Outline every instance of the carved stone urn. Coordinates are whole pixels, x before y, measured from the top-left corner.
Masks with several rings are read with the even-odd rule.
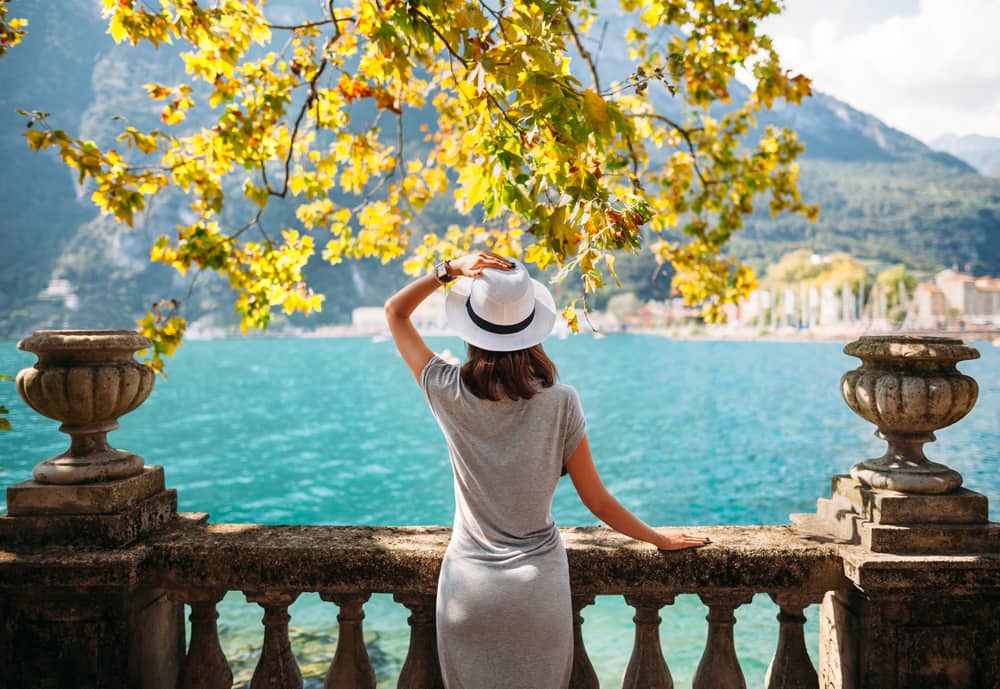
[[[957,371],[956,362],[979,358],[979,351],[960,340],[938,337],[891,336],[866,336],[846,345],[843,352],[861,359],[862,366],[844,374],[841,380],[841,392],[848,406],[859,415],[877,426],[876,436],[887,441],[888,449],[882,457],[861,462],[852,467],[850,475],[869,487],[911,493],[935,494],[952,492],[961,486],[962,478],[958,472],[942,464],[929,461],[922,450],[924,444],[935,440],[934,431],[957,422],[971,410],[978,396],[978,386],[974,379]]]
[[[30,407],[42,415],[63,422],[59,430],[71,436],[71,445],[67,451],[40,463],[33,471],[35,482],[49,484],[83,484],[124,479],[143,473],[143,458],[129,451],[112,448],[108,443],[107,433],[118,428],[117,418],[135,409],[147,399],[153,387],[155,374],[151,368],[135,361],[133,356],[136,351],[152,346],[151,341],[135,332],[123,330],[63,330],[59,331],[39,331],[18,343],[18,348],[36,354],[39,360],[33,367],[21,370],[15,379],[18,393]]]

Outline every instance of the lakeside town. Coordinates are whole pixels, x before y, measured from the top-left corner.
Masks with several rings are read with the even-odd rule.
[[[898,281],[845,280],[822,283],[801,279],[797,285],[758,288],[739,304],[725,306],[726,323],[705,324],[697,307],[688,306],[679,298],[641,302],[631,293],[613,296],[604,310],[592,311],[580,320],[581,332],[591,332],[599,336],[608,333],[647,333],[680,338],[737,339],[794,339],[841,340],[872,332],[960,333],[964,338],[1000,340],[1000,277],[978,277],[952,269],[937,272],[930,280],[917,282],[904,273]],[[386,336],[387,328],[382,307],[360,307],[353,310],[351,325],[321,327],[302,336]],[[419,307],[413,318],[420,331],[430,334],[447,334],[444,305],[446,296],[441,291]],[[813,253],[809,260],[821,266],[829,257]],[[557,335],[566,337],[569,331],[561,322],[557,327]]]

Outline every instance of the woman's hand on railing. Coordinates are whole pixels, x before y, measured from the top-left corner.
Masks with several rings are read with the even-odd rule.
[[[700,547],[712,543],[708,537],[692,536],[676,530],[671,531],[657,532],[659,537],[654,544],[660,550],[678,550],[687,548]]]

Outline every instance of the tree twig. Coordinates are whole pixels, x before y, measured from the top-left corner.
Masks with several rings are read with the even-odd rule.
[[[266,174],[266,160],[261,166],[262,179],[269,194],[281,198],[286,198],[289,186],[291,160],[294,153],[294,147],[301,123],[306,113],[313,102],[318,96],[316,85],[328,62],[325,56],[321,61],[318,69],[309,82],[309,92],[295,120],[289,143],[289,148],[283,163],[284,176],[282,188],[280,192],[275,191],[268,181]]]
[[[582,294],[582,299],[584,308],[583,311],[585,320],[590,328],[595,333],[600,333],[599,329],[593,324],[590,318],[589,313],[589,306],[587,298],[587,293],[585,288]]]
[[[593,80],[595,92],[601,93],[600,81],[596,65],[591,55],[583,46],[578,33],[572,22],[568,10],[564,10],[564,19],[579,53],[587,64]]]

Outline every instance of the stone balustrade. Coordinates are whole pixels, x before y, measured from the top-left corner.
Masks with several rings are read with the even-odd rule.
[[[408,689],[441,687],[434,633],[436,580],[450,531],[441,527],[276,526],[209,523],[205,514],[177,514],[176,491],[166,487],[163,468],[146,466],[140,455],[111,447],[106,434],[150,392],[130,353],[149,341],[127,331],[40,332],[19,345],[39,355],[38,364],[18,374],[18,391],[35,410],[62,421],[71,447],[37,466],[34,479],[7,488],[8,515],[0,517],[0,688],[45,687],[174,689],[231,687],[233,676],[219,641],[216,606],[227,592],[238,591],[262,610],[261,651],[251,687],[302,687],[302,677],[289,639],[289,606],[304,592],[314,592],[337,608],[338,632],[325,682],[326,689],[375,688],[376,678],[363,641],[364,607],[372,594],[389,594],[410,612],[411,644],[396,686]],[[592,689],[599,686],[581,635],[585,609],[600,596],[620,596],[635,610],[633,650],[623,673],[623,689],[660,689],[674,686],[658,635],[677,596],[696,594],[707,609],[708,630],[693,689],[743,689],[746,685],[732,639],[739,609],[757,594],[767,594],[778,607],[774,651],[765,689],[924,689],[1000,689],[1000,525],[989,521],[987,497],[963,487],[961,474],[923,454],[935,431],[959,420],[975,404],[978,386],[954,366],[979,354],[955,339],[889,337],[862,339],[844,349],[863,362],[840,381],[845,401],[888,442],[885,455],[853,464],[850,475],[833,476],[831,497],[818,499],[816,514],[791,516],[792,526],[698,527],[713,543],[697,550],[662,552],[603,528],[563,528],[571,578],[575,647],[571,687]],[[806,651],[803,612],[820,602],[820,666],[815,669]],[[189,609],[190,641],[186,640],[185,607]]]
[[[396,686],[417,689],[441,687],[434,632],[434,602],[439,568],[451,531],[442,527],[283,526],[207,523],[201,514],[181,514],[175,524],[122,551],[54,549],[38,553],[0,553],[0,588],[76,591],[143,579],[167,600],[188,605],[191,633],[184,660],[178,660],[180,687],[231,687],[232,675],[218,639],[216,605],[228,591],[243,591],[247,601],[262,607],[261,653],[251,687],[299,687],[303,682],[288,640],[289,606],[301,593],[314,592],[337,607],[339,630],[325,685],[329,689],[374,688],[376,679],[363,642],[364,604],[373,593],[390,594],[410,611],[411,645]],[[774,634],[777,648],[767,687],[818,687],[817,674],[807,654],[802,629],[804,606],[820,602],[827,591],[849,589],[838,547],[824,539],[801,535],[788,526],[698,528],[712,539],[710,547],[665,553],[601,527],[562,528],[569,561],[577,642],[571,687],[593,689],[599,686],[581,639],[582,610],[599,596],[621,596],[635,611],[634,645],[622,687],[649,689],[674,686],[660,646],[659,629],[677,595],[697,594],[705,604],[709,627],[703,658],[695,680],[694,689],[746,686],[733,645],[734,611],[757,593],[770,595],[780,606]]]

